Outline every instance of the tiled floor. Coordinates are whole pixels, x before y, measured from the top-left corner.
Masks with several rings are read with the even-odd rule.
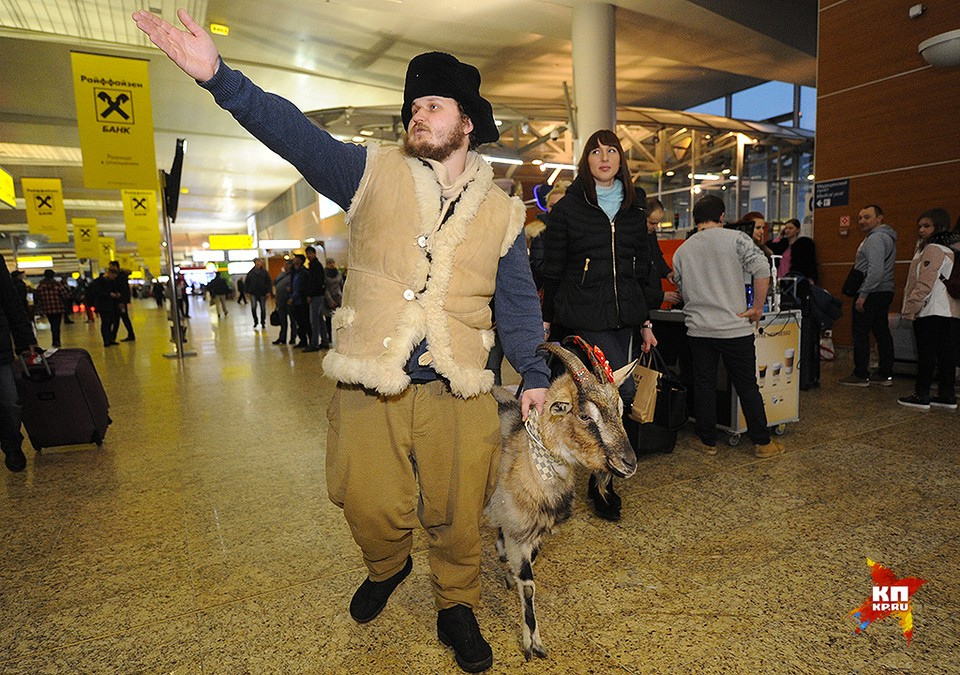
[[[171,347],[164,312],[145,300],[134,307],[138,341],[103,350],[95,324],[66,325],[63,343],[90,349],[111,399],[113,422],[101,451],[89,446],[32,453],[25,473],[0,473],[0,673],[457,673],[451,653],[436,640],[423,537],[417,539],[414,570],[376,621],[359,627],[346,612],[349,597],[366,574],[339,511],[326,500],[324,478],[325,409],[333,384],[321,376],[321,356],[270,344],[277,330],[253,331],[248,309],[235,306],[223,322],[195,303],[189,342],[199,355],[182,363],[162,357]],[[919,412],[897,406],[895,398],[910,392],[911,380],[898,377],[893,388],[851,389],[834,384],[850,368],[848,360],[823,365],[822,388],[801,394],[801,421],[787,427],[785,456],[755,461],[746,441],[708,458],[681,446],[671,455],[642,456],[637,476],[620,483],[625,515],[618,525],[598,520],[579,498],[574,517],[548,544],[537,562],[538,612],[549,659],[525,665],[519,643],[519,602],[504,586],[490,528],[485,528],[484,591],[477,617],[495,652],[494,673],[960,673],[960,495],[959,414],[945,411]],[[914,596],[914,639],[908,648],[894,620],[882,621],[858,636],[847,614],[872,591],[866,557],[928,582]]]

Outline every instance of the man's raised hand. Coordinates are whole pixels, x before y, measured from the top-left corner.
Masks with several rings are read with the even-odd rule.
[[[179,67],[186,73],[199,82],[205,82],[213,77],[217,70],[219,63],[218,51],[209,34],[183,9],[179,9],[177,15],[187,31],[181,30],[163,19],[145,10],[136,11],[132,17],[141,31]]]

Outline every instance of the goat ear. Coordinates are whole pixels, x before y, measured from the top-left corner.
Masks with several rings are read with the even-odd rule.
[[[550,410],[551,414],[559,416],[567,414],[572,410],[572,405],[570,402],[562,401],[556,401],[550,405]]]
[[[630,376],[639,361],[636,360],[616,370],[613,374],[614,380],[613,384],[617,388]]]

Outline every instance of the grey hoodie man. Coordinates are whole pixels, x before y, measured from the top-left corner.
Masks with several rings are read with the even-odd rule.
[[[888,225],[882,222],[866,232],[864,239],[858,248],[855,259],[854,268],[863,272],[865,277],[859,292],[859,298],[865,298],[869,293],[881,291],[894,292],[894,265],[896,254],[897,233]]]
[[[893,271],[896,254],[896,232],[883,222],[883,213],[879,206],[869,205],[860,210],[858,220],[865,237],[857,251],[854,267],[864,273],[864,280],[859,290],[852,315],[852,328],[854,348],[854,372],[839,383],[851,386],[868,386],[873,382],[885,386],[891,385],[894,354],[893,339],[889,329],[887,313],[894,295]],[[870,378],[869,367],[871,332],[876,340],[879,360],[878,372],[874,381]]]

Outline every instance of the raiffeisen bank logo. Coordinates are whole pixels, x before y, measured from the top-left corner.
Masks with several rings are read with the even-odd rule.
[[[856,634],[866,630],[871,623],[893,616],[897,618],[908,645],[912,639],[913,629],[913,621],[911,603],[912,596],[927,580],[911,577],[899,578],[888,568],[868,558],[867,563],[870,568],[873,582],[871,597],[856,609],[848,613],[857,621]]]

